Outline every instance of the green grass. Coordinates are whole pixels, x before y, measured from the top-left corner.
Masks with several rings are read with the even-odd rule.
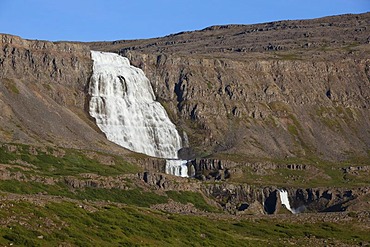
[[[212,212],[216,212],[217,210],[216,208],[209,205],[204,199],[200,193],[188,191],[178,191],[180,192],[174,191],[167,191],[166,193],[168,197],[177,202],[179,202],[183,204],[191,203],[198,209],[205,211]]]
[[[54,185],[46,185],[42,183],[34,182],[24,182],[13,180],[0,180],[0,190],[4,192],[14,193],[19,194],[36,194],[40,193],[59,196],[64,196],[72,198],[74,198],[74,197],[73,193],[69,191],[67,186],[63,183],[59,183]]]
[[[333,131],[338,131],[342,133],[344,132],[343,126],[348,126],[349,128],[353,128],[354,126],[353,125],[355,121],[356,123],[356,114],[357,114],[355,109],[340,107],[339,106],[335,107],[325,107],[321,106],[316,109],[315,115],[318,116],[320,121],[326,126]]]
[[[349,44],[342,47],[343,50],[347,52],[350,52],[358,49],[355,48],[358,48],[360,44],[361,43],[355,42],[353,42]]]
[[[52,91],[52,88],[50,84],[48,83],[43,83],[42,85],[46,90],[51,91]]]
[[[73,199],[97,201],[106,201],[115,202],[144,207],[148,207],[154,204],[166,203],[169,199],[165,196],[159,195],[152,192],[145,192],[138,188],[127,190],[114,189],[94,188],[88,188],[71,190],[63,183],[58,183],[54,185],[48,185],[36,182],[24,182],[13,180],[2,180],[0,183],[0,191],[18,194],[31,195],[40,194],[38,193],[57,196],[61,196]]]
[[[10,244],[26,246],[56,246],[60,244],[76,246],[286,246],[288,241],[304,246],[308,246],[307,237],[325,240],[329,243],[343,243],[351,245],[370,241],[370,237],[364,226],[353,221],[338,223],[311,223],[287,222],[283,219],[255,219],[238,221],[234,219],[224,220],[220,219],[214,220],[205,217],[170,214],[131,206],[119,207],[111,205],[93,206],[94,211],[89,211],[74,203],[64,202],[52,202],[42,206],[21,202],[2,203],[7,209],[0,212],[1,219],[17,219],[5,225],[0,225],[0,245],[4,246]]]
[[[103,201],[108,201],[128,204],[129,205],[134,205],[142,207],[148,207],[154,204],[166,203],[168,200],[166,196],[162,196],[151,192],[145,192],[139,189],[124,190],[114,189],[87,188],[77,192],[77,198],[82,200]]]
[[[263,162],[271,163],[281,167],[273,169],[267,168],[258,172],[254,171],[251,167],[241,165],[238,167],[242,172],[235,175],[231,174],[230,182],[245,183],[262,186],[266,186],[270,185],[274,186],[303,187],[340,187],[351,188],[368,185],[368,178],[367,171],[360,171],[348,174],[344,173],[343,168],[351,166],[361,166],[369,164],[370,156],[364,157],[352,158],[346,161],[340,162],[335,162],[323,160],[312,156],[308,156],[299,158],[295,157],[280,159],[263,160]],[[306,170],[292,170],[285,167],[290,164],[299,164],[308,166]],[[238,156],[232,159],[232,155],[224,155],[223,157],[229,160],[239,160],[242,158]],[[254,162],[259,162],[252,159],[247,158],[243,161]]]
[[[288,125],[288,128],[287,128],[290,134],[295,135],[293,136],[298,136],[299,134],[298,130],[296,126],[291,124],[292,125]]]
[[[139,167],[125,161],[121,158],[122,157],[94,152],[99,155],[110,157],[114,160],[115,165],[104,164],[92,158],[87,157],[83,150],[63,149],[65,153],[63,157],[58,157],[53,155],[53,149],[48,150],[48,152],[40,148],[36,148],[37,154],[32,154],[29,152],[30,146],[18,144],[11,144],[17,147],[17,152],[11,152],[6,149],[5,145],[0,145],[0,163],[7,164],[16,163],[17,165],[23,166],[22,162],[18,164],[16,161],[21,160],[33,165],[36,166],[36,169],[31,169],[30,173],[36,173],[39,175],[57,177],[62,176],[77,175],[81,173],[92,173],[109,176],[130,173],[135,173],[140,171]]]
[[[83,189],[69,189],[65,183],[59,183],[52,185],[48,185],[36,182],[24,182],[13,180],[2,180],[0,183],[0,191],[5,192],[18,194],[31,195],[40,194],[38,193],[57,196],[61,196],[73,199],[96,201],[107,201],[121,203],[143,207],[150,207],[151,205],[158,204],[167,203],[169,198],[183,204],[191,203],[198,209],[210,212],[217,212],[217,209],[207,203],[200,193],[187,191],[183,191],[179,192],[175,191],[167,191],[165,195],[159,195],[155,193],[136,188],[125,190],[118,189],[92,188],[88,187]]]
[[[248,222],[239,222],[232,225],[235,227],[235,231],[241,234],[246,232],[256,237],[267,237],[275,236],[275,238],[295,238],[297,239],[307,237],[313,237],[321,239],[336,239],[343,243],[349,243],[355,240],[362,240],[369,241],[370,236],[366,236],[366,229],[358,229],[353,221],[347,224],[329,223],[324,222],[320,223],[287,223],[283,222],[275,223],[270,219],[256,221],[256,228]]]
[[[7,90],[15,94],[19,94],[20,92],[16,85],[16,82],[12,79],[7,78],[3,78],[2,80]]]

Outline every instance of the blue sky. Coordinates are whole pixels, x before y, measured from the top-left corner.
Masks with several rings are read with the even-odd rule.
[[[133,0],[129,1],[125,0],[0,0],[0,33],[8,33],[31,39],[88,41],[129,39],[157,37],[179,32],[201,29],[212,25],[229,24],[249,24],[281,20],[306,19],[348,13],[362,13],[370,11],[370,0],[237,0]]]

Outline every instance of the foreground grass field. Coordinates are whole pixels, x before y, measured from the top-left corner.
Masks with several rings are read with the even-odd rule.
[[[200,192],[168,190],[164,191],[153,190],[139,181],[132,179],[141,169],[117,156],[84,150],[78,150],[35,147],[19,144],[1,144],[0,149],[0,246],[179,246],[324,246],[328,245],[337,246],[367,245],[370,241],[369,231],[370,227],[369,211],[352,212],[325,214],[308,214],[292,215],[287,212],[281,215],[261,216],[243,215],[238,216],[227,214],[208,201]],[[263,175],[249,174],[247,169],[243,174],[251,184],[267,183],[278,184],[287,178],[296,182],[295,187],[304,182],[303,171],[293,171],[278,168]],[[342,171],[337,167],[329,169],[322,165],[327,181],[341,185],[345,183],[352,186],[366,184],[366,174],[359,173],[354,180],[344,179]],[[161,211],[163,207],[152,206],[172,204],[176,205],[191,205],[191,211],[169,211],[182,213],[172,213]],[[101,186],[92,184],[81,186],[73,186],[73,181],[81,182],[88,181],[90,174],[97,182],[104,181]],[[315,163],[318,170],[321,164]],[[300,179],[293,180],[293,175]]]
[[[356,223],[355,218],[335,223],[329,222],[316,222],[312,223],[288,220],[284,218],[247,218],[239,220],[232,218],[218,218],[215,213],[213,217],[172,214],[140,207],[109,203],[88,203],[84,202],[56,200],[44,203],[44,199],[34,203],[20,200],[6,201],[4,193],[1,197],[0,228],[0,245],[5,246],[13,245],[20,246],[155,246],[286,246],[298,244],[305,246],[312,242],[318,244],[342,244],[355,245],[368,243],[370,239],[368,232],[364,225]]]

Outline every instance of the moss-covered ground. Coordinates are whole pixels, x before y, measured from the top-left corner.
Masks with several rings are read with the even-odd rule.
[[[50,202],[43,205],[34,205],[28,202],[3,202],[1,206],[7,210],[1,210],[0,237],[0,245],[7,246],[11,244],[18,246],[108,246],[293,246],[298,243],[302,246],[306,246],[309,239],[313,239],[317,242],[353,244],[365,243],[370,241],[370,237],[365,229],[351,220],[345,223],[298,223],[286,222],[282,219],[244,219],[240,220],[230,219],[213,219],[208,217],[172,214],[155,211],[147,208],[109,204],[87,207],[74,202]]]

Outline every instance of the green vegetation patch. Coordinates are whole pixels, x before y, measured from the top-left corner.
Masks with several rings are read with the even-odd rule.
[[[115,189],[93,188],[78,189],[73,191],[63,183],[59,183],[52,185],[48,185],[36,182],[25,182],[13,180],[2,180],[0,183],[0,191],[18,194],[44,194],[57,196],[61,196],[73,199],[97,201],[106,201],[122,203],[143,207],[149,207],[154,204],[166,203],[169,199],[165,196],[159,195],[152,192],[145,192],[138,188],[134,189],[126,190]]]
[[[186,191],[167,191],[166,193],[168,197],[177,202],[179,202],[183,204],[192,203],[196,208],[204,211],[213,212],[217,211],[217,209],[216,208],[211,206],[206,202],[201,194],[196,192]]]
[[[15,164],[21,166],[25,166],[25,162],[36,167],[37,168],[31,171],[41,175],[54,177],[57,176],[62,176],[77,175],[81,173],[94,173],[100,175],[104,175],[108,176],[139,172],[140,171],[139,167],[124,161],[121,157],[99,153],[95,152],[99,155],[105,156],[110,158],[114,161],[114,165],[109,164],[105,164],[93,158],[89,158],[84,152],[83,150],[65,149],[61,149],[63,154],[61,155],[53,155],[54,151],[58,152],[58,150],[48,149],[34,148],[27,145],[15,144],[10,144],[16,149],[10,152],[6,145],[0,145],[0,163],[7,164]],[[30,149],[35,149],[37,152],[30,152]]]
[[[64,196],[72,198],[74,198],[74,197],[73,193],[69,191],[67,186],[63,183],[59,183],[54,185],[47,185],[42,183],[34,182],[25,182],[14,180],[1,180],[0,183],[0,190],[6,192],[20,194],[39,194],[37,193],[46,194],[60,196]]]
[[[4,85],[8,91],[15,94],[19,94],[20,93],[19,89],[18,89],[15,81],[13,80],[15,79],[3,78],[2,81],[4,84]]]
[[[28,206],[33,209],[34,213],[30,215],[28,210],[21,206],[16,205],[9,211],[9,215],[17,215],[17,218],[33,222],[34,217],[40,225],[36,230],[33,225],[22,225],[15,223],[9,225],[5,227],[0,227],[0,245],[8,245],[11,243],[18,245],[40,246],[56,246],[61,243],[66,243],[78,246],[207,246],[217,244],[219,246],[242,246],[245,241],[240,237],[231,235],[227,232],[219,228],[224,221],[216,223],[205,218],[200,218],[192,216],[183,216],[167,214],[158,212],[131,207],[126,207],[122,208],[111,205],[107,205],[94,212],[89,212],[75,204],[71,203],[51,203],[43,207],[37,207],[33,205]],[[47,215],[50,226],[38,221],[36,215]],[[28,212],[28,214],[24,214],[23,211]]]
[[[360,186],[368,186],[368,172],[366,169],[362,169],[346,172],[346,168],[351,167],[362,167],[368,165],[370,161],[370,156],[353,158],[346,161],[339,162],[335,162],[324,160],[311,156],[305,157],[293,157],[282,159],[263,160],[263,162],[275,164],[277,167],[270,168],[261,166],[258,170],[252,167],[243,165],[238,166],[239,172],[231,175],[230,180],[232,182],[252,184],[262,186],[266,186],[270,185],[274,186],[305,187],[339,187],[352,188]],[[255,160],[252,158],[245,158],[244,161],[260,163],[262,160]],[[289,169],[288,165],[306,167],[303,169]],[[231,161],[232,155],[227,156],[221,156]]]
[[[77,197],[78,199],[98,201],[108,201],[128,204],[129,205],[134,205],[142,207],[148,207],[155,204],[159,204],[168,202],[167,197],[156,194],[152,192],[146,192],[139,189],[124,190],[116,189],[109,189],[91,188],[87,188],[77,192]]]
[[[298,136],[299,134],[297,127],[294,125],[288,125],[288,129],[289,133],[295,136]]]
[[[258,220],[254,226],[250,222],[244,221],[233,224],[235,231],[241,234],[250,235],[257,237],[266,237],[268,238],[274,236],[278,239],[291,238],[299,239],[308,238],[313,238],[324,239],[328,241],[336,239],[342,243],[347,243],[361,241],[369,241],[370,236],[366,236],[366,230],[358,228],[355,222],[348,222],[348,224],[330,223],[325,222],[319,223],[295,223],[275,222],[270,219]]]
[[[129,206],[119,207],[110,204],[86,207],[70,202],[52,202],[42,206],[21,202],[4,202],[3,206],[8,209],[0,212],[1,218],[8,222],[0,226],[0,245],[5,246],[12,245],[33,246],[56,246],[61,245],[72,246],[282,246],[293,245],[307,246],[314,238],[323,241],[327,244],[334,244],[357,245],[361,243],[366,245],[370,240],[370,236],[363,225],[353,220],[335,223],[326,223],[284,222],[287,220],[274,218],[262,219],[248,219],[239,221],[234,219],[225,220],[221,219],[212,219],[200,216],[194,216],[163,213],[157,211]]]
[[[339,131],[343,133],[346,126],[350,127],[351,128],[355,128],[354,124],[356,121],[357,114],[361,114],[355,109],[338,106],[336,107],[325,107],[321,106],[316,109],[315,115],[318,116],[320,121],[326,126],[333,131]]]

